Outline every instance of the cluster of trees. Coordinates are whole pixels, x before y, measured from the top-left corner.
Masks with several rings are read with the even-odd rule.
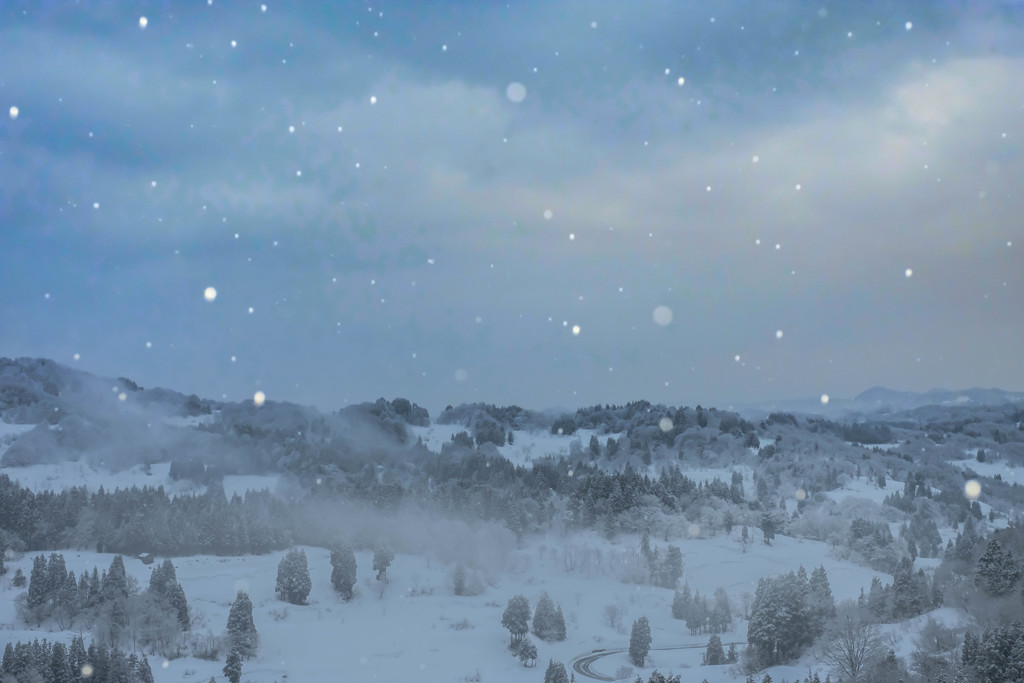
[[[7,642],[0,665],[0,681],[51,681],[55,683],[69,683],[80,680],[87,680],[99,683],[153,683],[154,678],[146,655],[140,657],[133,653],[129,655],[115,648],[108,648],[101,643],[93,643],[86,649],[82,636],[74,636],[70,644],[35,640],[31,643]]]
[[[858,605],[868,610],[874,618],[882,622],[891,623],[914,617],[942,605],[943,599],[940,590],[934,586],[922,569],[914,572],[910,558],[905,558],[900,562],[891,584],[882,584],[878,577],[873,577],[869,592],[865,595],[862,588],[861,594],[858,598]]]
[[[148,589],[149,594],[169,611],[175,615],[180,629],[185,632],[190,629],[191,621],[187,600],[182,585],[176,580],[176,571],[171,559],[166,559],[152,571]]]
[[[542,593],[534,611],[532,623],[532,631],[539,638],[546,641],[562,641],[566,639],[566,625],[561,606],[554,603],[547,593]]]
[[[152,572],[148,590],[139,592],[135,581],[127,576],[122,556],[114,556],[109,568],[100,574],[95,566],[91,573],[85,570],[77,580],[73,571],[68,571],[62,554],[52,553],[47,560],[42,554],[34,558],[26,596],[22,606],[22,618],[39,626],[51,618],[61,630],[73,627],[80,620],[104,637],[109,647],[117,647],[126,636],[131,638],[133,646],[148,645],[161,650],[167,649],[177,634],[190,628],[189,607],[181,584],[177,582],[173,564],[167,559]]]
[[[978,638],[970,633],[965,634],[961,657],[963,665],[973,673],[971,680],[984,681],[1024,681],[1024,621],[1018,620],[1007,626],[988,628]]]
[[[652,584],[661,587],[675,589],[683,574],[683,559],[680,547],[669,544],[663,558],[658,548],[651,548],[648,532],[645,530],[641,538],[641,552],[647,564],[649,579]]]
[[[732,618],[731,606],[724,588],[720,587],[715,590],[713,601],[713,605],[709,603],[706,597],[701,595],[699,590],[692,595],[688,582],[680,589],[676,591],[673,597],[672,610],[673,617],[685,621],[691,635],[709,632],[713,634],[723,633],[731,626]]]
[[[722,642],[720,638],[717,634],[713,634],[710,638],[704,654],[702,656],[702,665],[716,665],[731,664],[738,661],[739,656],[734,644],[731,643],[728,652],[724,650]]]
[[[213,487],[204,495],[170,497],[162,487],[135,487],[107,492],[102,488],[91,494],[83,487],[73,487],[57,493],[48,491],[36,493],[11,481],[6,475],[0,475],[0,531],[4,531],[15,548],[30,551],[50,548],[95,546],[98,552],[120,552],[130,556],[149,551],[161,555],[222,554],[261,554],[290,545],[293,532],[287,505],[267,492],[249,492],[244,498],[236,495],[229,500],[219,488]]]
[[[767,666],[795,658],[822,633],[828,619],[835,614],[835,604],[825,570],[821,566],[813,571],[809,579],[802,565],[798,570],[772,578],[759,579],[752,606],[747,635],[748,647],[747,651],[753,666]]]
[[[502,617],[502,626],[510,631],[510,648],[514,650],[524,666],[532,666],[537,657],[537,648],[526,635],[530,629],[531,607],[529,600],[524,595],[516,595],[509,599]],[[535,635],[545,641],[561,641],[566,639],[566,625],[560,604],[556,605],[546,592],[542,594],[533,613],[532,628]]]
[[[999,598],[1013,593],[1022,574],[1022,569],[1010,550],[1003,553],[1001,543],[995,538],[991,538],[987,544],[985,552],[979,557],[977,562],[974,581],[976,586],[990,597]]]
[[[909,556],[908,550],[896,543],[888,525],[885,521],[874,522],[858,517],[851,521],[847,538],[843,551],[844,556],[861,562],[876,570],[891,573],[895,572],[901,559]]]

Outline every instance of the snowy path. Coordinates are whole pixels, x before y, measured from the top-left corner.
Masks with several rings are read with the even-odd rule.
[[[596,650],[589,654],[574,659],[571,663],[572,669],[583,676],[600,681],[614,681],[618,679],[595,671],[591,668],[594,663],[605,656],[627,652],[627,647],[622,649]],[[665,651],[695,649],[705,649],[706,645],[695,644],[682,646],[659,648],[650,648],[654,651]],[[746,642],[736,641],[737,642],[722,643],[723,646],[734,645],[746,645]]]

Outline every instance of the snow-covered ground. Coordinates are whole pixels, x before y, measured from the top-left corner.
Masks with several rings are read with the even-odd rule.
[[[0,420],[0,458],[18,436],[34,428],[36,424],[12,424]]]
[[[172,559],[197,621],[194,633],[222,635],[231,602],[239,588],[249,591],[262,643],[258,657],[243,664],[243,681],[322,680],[537,681],[549,658],[568,663],[597,649],[610,650],[627,647],[631,623],[642,615],[650,619],[654,643],[647,668],[682,673],[684,679],[724,683],[746,679],[728,667],[700,667],[700,660],[708,635],[690,636],[683,622],[671,618],[672,590],[623,583],[624,568],[637,558],[637,538],[624,535],[612,542],[592,532],[563,536],[528,537],[520,548],[510,549],[500,565],[483,568],[489,584],[479,596],[457,597],[451,589],[452,566],[429,556],[398,555],[389,571],[390,583],[381,597],[373,578],[371,553],[359,552],[359,596],[349,604],[340,600],[330,587],[329,552],[306,547],[313,586],[308,605],[292,607],[273,595],[277,565],[284,553],[232,558],[205,556]],[[668,539],[684,552],[684,582],[708,597],[721,585],[731,598],[735,620],[731,631],[722,635],[723,642],[745,642],[746,624],[741,615],[749,606],[759,578],[777,575],[802,565],[809,571],[823,563],[837,601],[856,598],[878,572],[831,557],[828,544],[777,535],[771,547],[758,541],[742,546],[738,530],[709,538]],[[173,494],[202,490],[168,478],[168,464],[136,467],[121,473],[102,472],[80,462],[0,470],[34,491],[84,485],[91,489],[162,485]],[[508,634],[499,623],[508,598],[522,592],[534,605],[543,590],[563,607],[569,638],[561,643],[536,642],[539,653],[536,670],[524,668],[507,648]],[[15,613],[16,591],[9,582],[17,567],[29,574],[32,557],[10,558],[10,572],[0,580],[0,627],[4,640],[27,640],[40,637],[70,639],[71,635],[26,629]],[[567,454],[574,439],[586,447],[590,432],[563,437],[542,433],[516,432],[513,445],[499,449],[510,461],[525,464],[548,455]],[[187,657],[166,662],[154,656],[150,662],[160,683],[222,679],[223,660],[212,662]],[[863,499],[879,504],[886,494],[902,490],[902,483],[891,481],[881,490],[871,478],[860,478],[827,495],[839,502]],[[277,476],[229,476],[223,481],[227,495],[278,486]],[[64,550],[68,568],[78,573],[94,566],[107,568],[113,555]],[[809,669],[826,669],[809,654],[794,665],[770,669],[774,680],[803,678]],[[412,430],[434,451],[452,436],[453,426],[436,425]],[[601,658],[593,669],[609,676],[631,665],[625,652]],[[683,470],[696,481],[730,480],[732,468]],[[905,655],[913,648],[912,626],[889,626]],[[127,558],[126,569],[145,586],[152,568]],[[614,625],[606,618],[607,606],[614,606],[621,616]],[[748,494],[754,490],[750,471],[740,467]],[[943,609],[942,621],[958,620],[957,612]]]
[[[979,462],[974,458],[969,459],[950,461],[952,465],[962,470],[971,470],[978,475],[984,477],[994,477],[998,475],[1005,481],[1009,483],[1024,483],[1024,470],[1016,468],[1005,462],[997,460],[993,461]]]
[[[841,503],[850,498],[856,498],[865,499],[881,505],[886,496],[903,490],[904,483],[893,480],[887,480],[885,488],[879,488],[874,478],[867,477],[861,477],[846,481],[841,488],[826,492],[827,496],[836,502]]]
[[[258,658],[245,663],[243,679],[256,682],[325,679],[462,681],[480,672],[481,681],[536,681],[539,673],[523,667],[507,650],[508,634],[499,623],[508,598],[522,592],[534,605],[543,590],[562,606],[568,626],[568,639],[561,643],[538,642],[538,668],[552,658],[566,663],[593,650],[627,647],[631,622],[643,615],[651,621],[654,648],[693,645],[693,649],[651,652],[648,669],[672,670],[697,669],[683,678],[706,677],[710,683],[744,680],[724,667],[699,667],[707,636],[690,636],[683,623],[671,617],[672,590],[621,583],[612,567],[636,552],[637,538],[623,536],[614,544],[595,534],[534,538],[509,554],[505,566],[489,568],[493,581],[478,597],[453,596],[450,578],[452,567],[429,557],[398,555],[389,571],[390,582],[381,598],[373,578],[371,553],[358,552],[359,596],[349,604],[340,600],[330,587],[329,551],[306,547],[313,587],[307,606],[290,606],[274,597],[275,571],[283,553],[233,558],[205,556],[173,559],[194,614],[201,615],[196,633],[223,633],[231,601],[239,588],[247,590],[254,604],[254,617],[262,642]],[[684,581],[709,597],[719,585],[727,590],[738,616],[751,599],[759,577],[775,575],[803,565],[809,570],[824,563],[837,599],[854,598],[876,572],[829,557],[826,544],[777,536],[772,546],[751,543],[745,552],[734,536],[677,540],[684,554]],[[72,636],[28,630],[16,617],[10,578],[16,568],[30,572],[31,556],[9,561],[11,572],[0,584],[0,618],[6,640]],[[184,658],[165,663],[159,657],[151,660],[157,682],[220,679],[223,663]],[[109,565],[112,555],[64,550],[68,568],[77,572]],[[630,666],[626,653],[610,655],[595,664],[595,670],[612,676],[620,666]],[[773,669],[773,678],[803,676],[814,660],[808,658],[793,666]],[[135,559],[126,559],[127,570],[145,587],[151,569]],[[722,636],[723,642],[745,641],[746,623],[737,617],[732,630]],[[616,605],[622,616],[612,627],[604,616],[607,605]]]

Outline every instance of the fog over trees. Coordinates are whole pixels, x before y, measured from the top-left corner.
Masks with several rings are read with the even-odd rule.
[[[1024,536],[1020,517],[1024,496],[1013,478],[1024,461],[1024,404],[1015,401],[820,415],[661,406],[644,401],[551,413],[475,403],[448,408],[436,419],[407,399],[380,400],[334,413],[269,401],[260,406],[211,401],[113,380],[138,397],[135,408],[121,412],[99,389],[111,383],[49,363],[21,361],[4,365],[0,418],[32,422],[2,443],[0,482],[0,581],[20,630],[82,634],[81,641],[13,642],[4,656],[3,673],[15,677],[74,668],[84,651],[127,680],[150,680],[145,655],[218,663],[213,675],[241,681],[276,643],[261,637],[266,626],[318,613],[318,621],[347,620],[370,600],[380,603],[380,619],[390,623],[395,600],[458,599],[438,612],[448,632],[502,633],[516,666],[544,668],[545,681],[633,667],[629,676],[651,681],[674,680],[660,648],[689,648],[707,676],[764,677],[803,665],[807,680],[1012,680],[1020,674]],[[277,572],[251,579],[273,587],[256,602],[242,583],[197,603],[180,567],[199,557],[272,557]],[[24,477],[39,467],[81,466],[126,485],[39,487]],[[711,579],[699,570],[705,547],[743,566],[747,583]],[[590,592],[591,581],[612,581],[652,596],[644,606]],[[159,424],[136,448],[103,442],[102,434],[131,434],[144,420]],[[784,557],[804,544],[812,550],[777,571],[744,558]],[[594,643],[592,664],[563,654],[582,641]],[[487,605],[491,617],[447,619],[470,605]],[[274,489],[236,491],[234,481],[273,481]],[[124,563],[152,562],[141,582]],[[892,626],[912,630],[913,642],[896,643]],[[74,559],[83,551],[104,558],[99,566]],[[865,573],[857,585],[848,584],[854,568]],[[557,577],[569,577],[580,587],[568,590]],[[423,582],[422,571],[442,578]]]

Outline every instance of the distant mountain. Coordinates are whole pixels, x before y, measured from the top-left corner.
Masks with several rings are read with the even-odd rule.
[[[956,391],[941,389],[934,389],[924,392],[899,391],[881,387],[873,387],[856,396],[851,403],[865,409],[906,410],[931,405],[954,406],[989,406],[1024,401],[1024,392],[1012,392],[994,388],[974,388]]]
[[[820,397],[772,401],[755,404],[738,404],[732,407],[750,419],[759,419],[773,412],[785,412],[797,414],[825,416],[834,419],[845,419],[871,415],[881,416],[928,406],[957,407],[976,407],[997,406],[1024,401],[1024,392],[1015,392],[992,388],[974,388],[957,391],[934,389],[924,392],[899,391],[883,387],[873,387],[848,400],[832,396],[824,404]]]

